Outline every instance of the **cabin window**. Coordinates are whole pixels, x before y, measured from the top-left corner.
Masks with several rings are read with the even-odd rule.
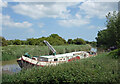
[[[54,61],[58,61],[58,59],[54,59]]]
[[[40,58],[39,61],[48,61],[48,58]]]
[[[85,57],[88,55],[84,54],[84,58]]]
[[[60,60],[62,60],[61,58]]]

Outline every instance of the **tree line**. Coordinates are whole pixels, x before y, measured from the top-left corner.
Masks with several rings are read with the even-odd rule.
[[[114,11],[113,13],[108,13],[108,15],[106,17],[107,21],[106,19],[106,29],[99,31],[96,38],[97,42],[97,47],[103,47],[101,48],[107,49],[112,47],[116,48],[120,48],[120,12],[118,12],[118,13]]]
[[[72,39],[68,39],[68,41],[67,41],[61,37],[57,34],[51,34],[51,35],[47,37],[35,38],[29,38],[25,40],[21,40],[17,39],[13,40],[7,40],[3,37],[0,37],[1,41],[0,42],[1,42],[1,46],[14,45],[39,45],[41,46],[46,45],[42,42],[45,40],[46,40],[52,45],[64,45],[73,44],[80,45],[84,44],[82,45],[87,44],[94,44],[97,42],[92,42],[86,41],[81,38]]]

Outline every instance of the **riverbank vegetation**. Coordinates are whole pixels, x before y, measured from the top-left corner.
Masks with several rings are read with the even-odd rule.
[[[72,40],[73,39],[68,39],[68,41],[67,41],[61,37],[57,34],[52,34],[47,37],[35,38],[28,38],[25,40],[21,40],[17,39],[13,40],[7,40],[3,37],[0,37],[0,43],[2,43],[2,45],[0,45],[0,46],[15,45],[37,45],[44,46],[46,45],[42,42],[45,40],[46,40],[52,45],[63,45],[74,44],[78,45],[83,44],[87,44],[85,43],[90,41],[86,41],[81,38],[77,38]]]
[[[119,48],[115,50],[110,52],[108,55],[109,56],[115,59],[120,59],[120,48]]]
[[[30,69],[24,70],[23,70],[19,73],[11,75],[3,74],[3,82],[15,82],[22,83],[31,82],[48,83],[67,83],[65,82],[73,83],[90,82],[96,82],[117,83],[119,82],[118,65],[118,60],[113,58],[107,55],[110,55],[106,53],[101,53],[103,54],[97,55],[98,56],[88,58],[75,61],[73,61],[68,63],[60,64],[56,66],[44,67],[34,67]]]
[[[97,47],[102,47],[103,49],[107,49],[111,47],[116,48],[120,48],[120,12],[116,13],[118,12],[114,12],[112,13],[108,13],[108,15],[106,17],[107,21],[106,22],[106,29],[99,31],[96,38],[97,42]]]
[[[91,42],[87,41],[83,40],[85,39],[80,38],[72,39],[68,39],[67,41],[63,38],[58,35],[58,34],[52,34],[47,37],[35,38],[28,38],[25,40],[21,40],[17,39],[13,40],[7,40],[3,37],[0,36],[0,46],[15,45],[37,45],[44,46],[46,45],[42,42],[45,40],[47,40],[50,44],[55,46],[60,45],[67,45],[71,44],[78,45],[93,44],[95,45],[96,42],[94,41]]]
[[[47,46],[43,46],[33,45],[8,45],[10,46],[6,46],[2,47],[2,61],[10,60],[19,58],[20,57],[27,52],[32,56],[34,55],[34,56],[49,55],[51,53]],[[91,46],[87,44],[88,45],[67,45],[53,46],[56,50],[57,52],[57,54],[69,53],[70,52],[79,51],[83,50],[84,51],[89,51],[91,48]]]

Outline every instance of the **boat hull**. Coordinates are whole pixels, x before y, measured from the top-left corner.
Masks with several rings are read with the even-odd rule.
[[[22,68],[29,68],[35,66],[37,65],[35,65],[30,63],[23,60],[17,60],[18,65]]]
[[[46,66],[50,66],[50,65],[54,66],[58,64],[67,62],[74,61],[81,59],[88,58],[86,57],[90,57],[93,55],[90,55],[90,54],[86,52],[80,51],[81,52],[77,52],[62,54],[54,56],[41,56],[37,58],[38,57],[34,57],[30,58],[25,56],[20,57],[17,61],[20,67],[23,68],[27,68],[35,66],[42,66],[40,67]],[[44,60],[40,60],[40,58],[42,59]]]

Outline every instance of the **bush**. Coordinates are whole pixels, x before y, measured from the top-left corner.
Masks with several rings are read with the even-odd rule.
[[[108,56],[113,57],[111,58],[118,59],[120,56],[120,48],[115,50],[114,50],[108,53]]]
[[[92,57],[75,61],[73,61],[68,63],[60,64],[56,66],[42,67],[34,67],[30,69],[24,70],[23,70],[19,73],[11,75],[7,75],[3,74],[3,82],[23,82],[21,83],[28,82],[38,82],[43,84],[50,83],[50,84],[55,83],[73,83],[78,84],[76,83],[89,82],[104,82],[109,83],[116,82],[116,84],[119,80],[118,69],[118,61],[115,59],[109,58],[111,57],[106,56],[106,53],[99,55],[95,57]]]

